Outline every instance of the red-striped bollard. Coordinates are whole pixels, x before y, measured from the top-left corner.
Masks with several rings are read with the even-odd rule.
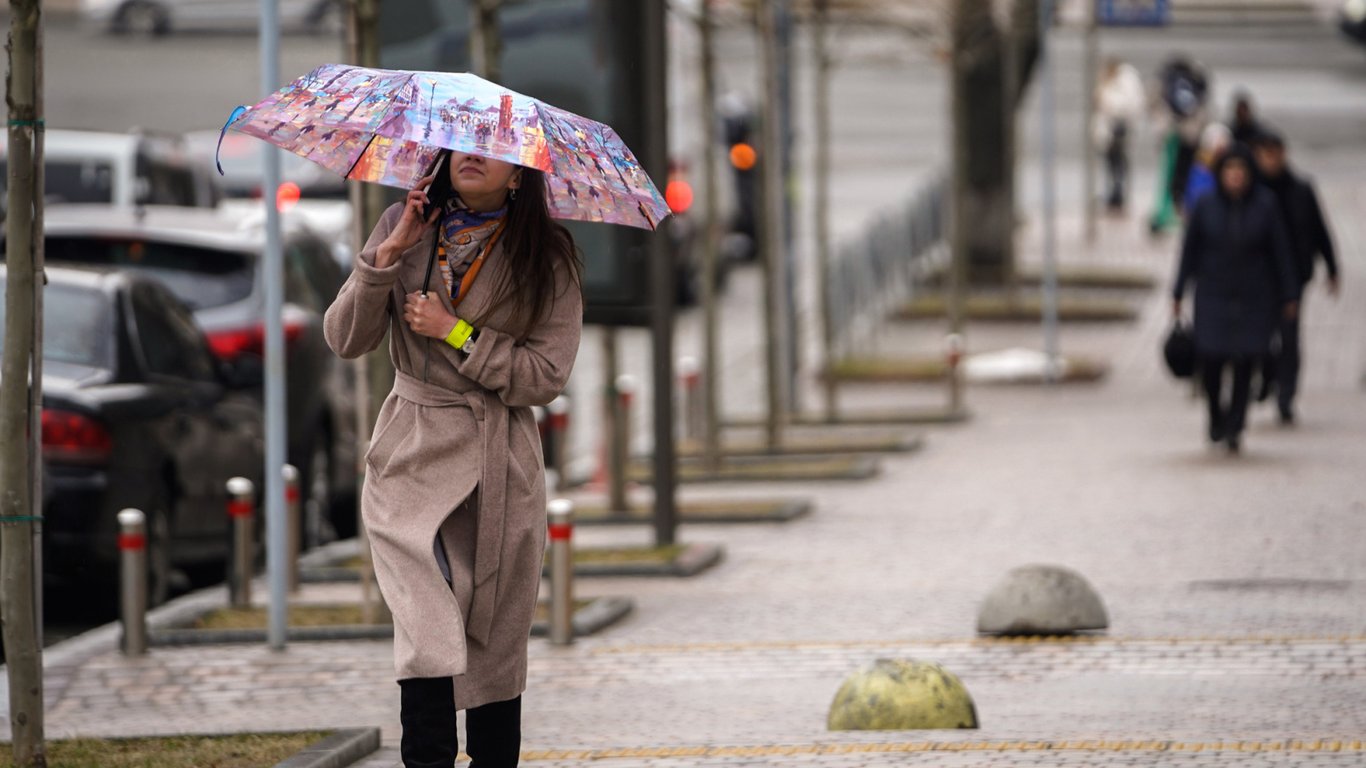
[[[302,526],[300,476],[298,469],[287,463],[282,469],[286,506],[287,532],[286,538],[287,566],[286,580],[287,590],[291,593],[297,593],[299,586],[299,571],[298,564],[301,546]]]
[[[573,619],[573,569],[572,558],[573,502],[567,499],[559,498],[548,502],[548,530],[551,553],[550,586],[551,595],[550,616],[550,639],[552,644],[565,645],[572,643],[574,638]]]
[[[232,607],[247,608],[251,603],[251,580],[253,576],[252,564],[254,548],[255,485],[244,477],[233,477],[226,482],[228,495],[227,510],[232,526],[232,548],[229,578],[229,602]]]
[[[700,442],[702,438],[704,418],[701,393],[701,369],[697,359],[689,356],[680,358],[676,366],[682,417],[681,435],[684,440],[690,442]]]
[[[571,401],[566,395],[560,395],[548,404],[546,410],[545,457],[546,467],[555,473],[555,479],[551,489],[558,491],[566,486],[565,464]]]
[[[122,652],[128,656],[140,656],[146,654],[147,644],[146,615],[148,591],[147,576],[146,529],[144,512],[136,509],[124,509],[118,513],[117,518],[120,528],[118,543],[121,563],[121,593]]]

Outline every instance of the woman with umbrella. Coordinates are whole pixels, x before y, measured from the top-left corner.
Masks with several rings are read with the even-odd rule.
[[[1214,167],[1215,193],[1202,196],[1191,212],[1182,247],[1179,268],[1173,292],[1173,314],[1179,320],[1188,283],[1195,282],[1194,335],[1208,404],[1210,441],[1226,443],[1230,453],[1238,453],[1248,405],[1253,365],[1266,350],[1279,316],[1294,317],[1300,287],[1295,278],[1287,236],[1276,202],[1269,191],[1254,182],[1252,157],[1246,148],[1239,144],[1225,154]],[[1232,370],[1231,398],[1224,397],[1226,371]]]
[[[579,263],[570,233],[551,218],[542,171],[452,151],[444,154],[437,172],[384,213],[355,262],[355,268],[326,315],[326,337],[337,354],[349,359],[375,349],[388,331],[397,380],[379,415],[367,460],[362,510],[371,538],[381,588],[395,618],[395,652],[401,692],[402,756],[406,768],[452,766],[457,753],[456,711],[467,709],[467,750],[477,768],[516,765],[520,748],[520,697],[525,687],[528,639],[539,586],[546,531],[543,465],[531,406],[548,404],[564,387],[576,357],[582,321]],[[436,272],[442,282],[430,293],[418,289]],[[439,257],[439,270],[429,263],[433,247]]]

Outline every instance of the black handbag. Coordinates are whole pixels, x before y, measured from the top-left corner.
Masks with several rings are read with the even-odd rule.
[[[1196,349],[1194,337],[1188,325],[1183,321],[1178,320],[1174,323],[1165,340],[1163,347],[1163,355],[1168,369],[1172,375],[1178,378],[1189,378],[1194,375],[1196,367]]]

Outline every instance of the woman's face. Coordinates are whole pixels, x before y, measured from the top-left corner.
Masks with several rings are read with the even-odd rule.
[[[450,178],[452,187],[460,196],[462,201],[473,210],[496,210],[505,204],[507,192],[520,186],[521,175],[519,166],[497,160],[452,151],[450,163]]]
[[[1245,161],[1240,158],[1235,158],[1227,161],[1222,168],[1220,175],[1220,182],[1225,192],[1234,197],[1241,197],[1247,190],[1250,184],[1250,170]]]

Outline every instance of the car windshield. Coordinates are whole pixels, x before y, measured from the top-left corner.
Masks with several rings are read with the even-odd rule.
[[[45,165],[45,200],[50,203],[101,203],[106,204],[114,202],[114,172],[111,162],[91,159],[87,160],[49,160]],[[0,190],[7,188],[7,162],[0,160]]]
[[[104,295],[98,290],[69,285],[53,284],[44,289],[43,360],[98,368],[110,368],[112,359],[111,309]],[[0,275],[0,315],[5,311],[5,278]]]
[[[251,294],[254,282],[253,258],[246,253],[127,238],[75,237],[49,237],[46,242],[45,258],[49,261],[120,267],[134,270],[157,279],[193,310],[220,306],[243,300]]]

